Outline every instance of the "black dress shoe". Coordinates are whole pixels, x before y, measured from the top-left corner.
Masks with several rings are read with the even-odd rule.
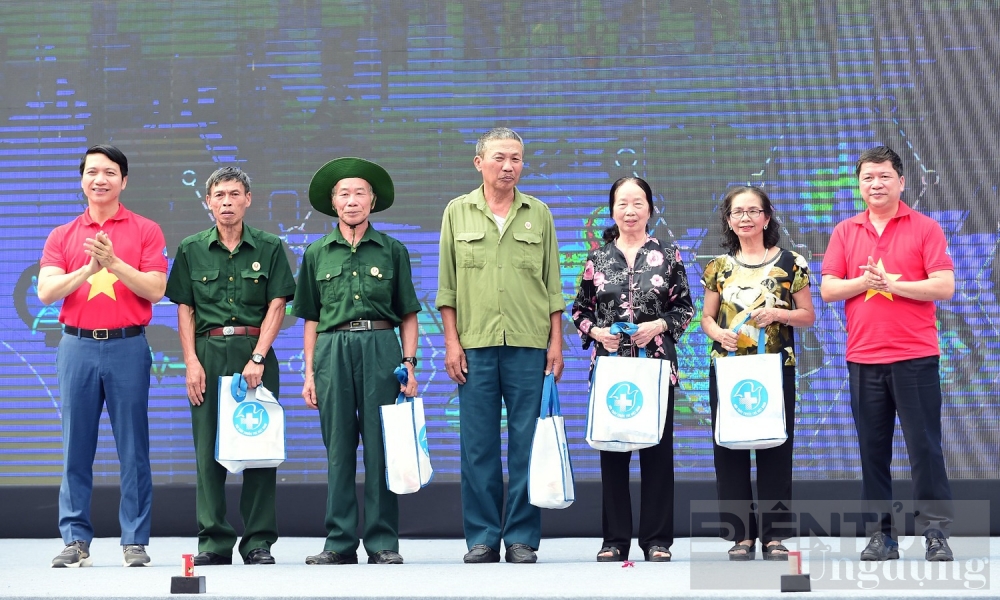
[[[358,559],[357,554],[347,555],[331,551],[324,551],[316,555],[308,556],[305,560],[306,565],[329,565],[358,564]]]
[[[499,552],[483,544],[476,544],[464,556],[464,563],[500,563],[500,556]]]
[[[507,547],[505,555],[506,562],[511,563],[530,564],[537,562],[537,557],[534,549],[525,544],[520,543],[516,543]]]
[[[871,538],[867,546],[862,552],[860,557],[862,561],[883,561],[891,559],[899,559],[898,544],[889,536],[881,532],[877,532]]]
[[[271,565],[275,564],[275,560],[268,550],[263,548],[256,548],[249,551],[249,552],[244,559],[244,564],[251,565]]]
[[[372,555],[369,556],[368,560],[368,564],[403,564],[403,559],[399,553],[391,550],[381,550]]]
[[[228,565],[232,564],[232,556],[223,556],[212,552],[204,551],[197,554],[193,559],[194,566]]]

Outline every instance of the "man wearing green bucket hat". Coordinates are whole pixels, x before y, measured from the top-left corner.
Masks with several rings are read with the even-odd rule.
[[[357,505],[355,486],[358,437],[362,437],[365,474],[363,542],[370,564],[400,564],[397,495],[387,490],[379,405],[392,404],[400,390],[413,397],[416,393],[417,312],[421,309],[412,283],[409,254],[401,242],[374,229],[368,220],[370,213],[387,209],[394,201],[394,185],[383,167],[361,158],[338,158],[318,169],[309,186],[309,201],[317,211],[340,219],[335,229],[306,248],[298,279],[293,314],[304,319],[305,380],[302,394],[308,407],[319,410],[322,435],[328,458],[328,496],[325,521],[328,534],[322,553],[305,558],[308,565],[354,564],[358,562]],[[402,361],[408,369],[408,383],[402,387],[393,372]],[[399,340],[394,329],[399,326]]]

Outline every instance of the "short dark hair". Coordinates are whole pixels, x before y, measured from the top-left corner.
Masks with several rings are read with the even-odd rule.
[[[210,175],[206,182],[206,194],[211,196],[212,188],[218,184],[227,181],[238,181],[244,188],[244,193],[249,193],[251,180],[247,174],[239,168],[231,165],[222,167],[218,169]]]
[[[733,199],[738,195],[748,192],[755,194],[761,201],[762,208],[766,217],[770,220],[763,234],[765,248],[776,247],[780,239],[780,223],[774,215],[774,208],[769,198],[762,188],[754,186],[738,186],[729,189],[723,198],[718,209],[721,222],[722,241],[720,245],[733,255],[741,248],[739,238],[730,227],[730,213]]]
[[[628,176],[617,179],[613,184],[609,193],[609,213],[613,217],[615,199],[615,195],[618,189],[624,184],[628,182],[634,183],[642,189],[646,197],[647,202],[649,206],[650,218],[652,218],[654,212],[653,195],[651,188],[645,180],[636,176]],[[602,238],[607,244],[617,240],[620,234],[617,224],[613,224],[603,231]]]
[[[889,161],[896,172],[898,176],[903,176],[903,165],[901,157],[889,147],[884,145],[882,145],[863,151],[856,162],[856,176],[859,176],[863,163],[869,163],[880,164]]]
[[[80,175],[83,175],[86,162],[88,156],[94,154],[102,154],[118,165],[123,178],[128,176],[128,162],[126,156],[121,150],[114,146],[106,144],[100,144],[89,147],[81,159],[79,167]]]

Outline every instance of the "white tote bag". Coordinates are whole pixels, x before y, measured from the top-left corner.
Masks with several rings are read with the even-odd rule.
[[[764,449],[778,446],[785,442],[787,438],[781,355],[765,353],[765,332],[761,327],[758,342],[758,353],[751,355],[719,357],[715,361],[718,403],[714,435],[717,444],[730,449]]]
[[[602,356],[597,358],[591,383],[586,440],[593,449],[609,451],[629,451],[642,449],[656,445],[662,437],[668,414],[671,372],[668,363],[658,359],[646,358],[645,350],[640,348],[639,357]],[[615,329],[611,332],[634,333],[637,327]],[[627,323],[616,325],[633,325]]]
[[[241,374],[237,373],[232,376],[219,376],[219,409],[215,455],[216,461],[232,473],[238,473],[248,468],[270,468],[279,466],[286,458],[285,439],[285,419],[283,409],[273,394],[262,385],[249,390]]]
[[[537,419],[529,458],[528,491],[530,504],[541,508],[562,509],[571,505],[575,499],[574,479],[564,424],[553,373],[545,376],[539,419]]]
[[[433,472],[427,439],[423,403],[421,398],[407,398],[400,392],[395,404],[380,406],[387,488],[395,494],[407,494],[416,492],[429,483],[433,476]],[[405,385],[408,375],[405,368],[401,366],[396,369],[397,378]]]

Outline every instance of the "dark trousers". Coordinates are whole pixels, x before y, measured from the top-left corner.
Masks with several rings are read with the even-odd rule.
[[[228,471],[215,460],[219,412],[219,377],[242,373],[252,354],[258,338],[249,336],[201,336],[195,340],[196,354],[206,373],[206,388],[203,404],[191,407],[192,427],[196,460],[196,506],[198,526],[198,550],[231,557],[238,538],[234,528],[227,520],[226,482]],[[253,549],[261,548],[269,550],[278,538],[276,512],[276,468],[244,469],[240,501],[240,514],[244,524],[244,532],[237,551],[244,558]],[[274,351],[270,350],[265,358],[262,384],[277,397],[279,392],[279,365]]]
[[[468,548],[481,543],[499,551],[501,539],[508,547],[515,543],[522,543],[537,549],[540,541],[541,517],[540,509],[530,504],[528,498],[528,467],[535,422],[539,415],[544,374],[546,351],[541,349],[505,346],[466,349],[468,371],[466,383],[459,386],[460,413],[461,484],[464,530]],[[501,456],[501,403],[507,407],[508,460],[508,486],[505,510]]]
[[[875,365],[848,362],[852,411],[859,439],[862,468],[863,494],[868,510],[877,514],[876,521],[867,524],[869,534],[879,530],[891,535],[892,494],[891,479],[892,441],[896,416],[898,416],[910,461],[916,515],[915,519],[916,533],[921,534],[933,529],[947,535],[953,515],[952,496],[943,456],[941,434],[941,410],[942,398],[939,373],[939,357],[934,356]]]
[[[359,514],[356,490],[358,437],[363,442],[364,483],[364,508],[363,545],[369,556],[383,550],[399,551],[398,532],[399,515],[397,495],[387,489],[385,459],[379,406],[395,403],[399,390],[399,382],[393,372],[403,358],[395,329],[362,332],[334,331],[319,334],[314,351],[313,366],[322,436],[327,450],[328,467],[328,493],[325,521],[327,533],[324,550],[354,556],[361,542],[357,534]]]
[[[787,366],[783,368],[783,385],[787,440],[778,447],[755,450],[757,473],[758,503],[754,504],[751,480],[751,450],[735,450],[722,447],[713,442],[714,457],[721,522],[727,525],[720,534],[724,539],[736,542],[759,538],[763,544],[793,536],[794,530],[785,518],[790,508],[791,498],[792,467],[795,409],[795,368]],[[712,426],[714,432],[719,400],[714,365],[709,372],[709,392]]]
[[[59,496],[59,530],[66,545],[75,540],[90,542],[94,535],[90,517],[93,482],[93,466],[98,440],[101,411],[106,404],[119,459],[121,497],[119,511],[122,545],[149,543],[151,521],[152,479],[149,455],[148,400],[152,359],[145,334],[123,339],[99,340],[63,334],[57,350],[57,370],[60,393],[64,467]],[[5,515],[9,520],[18,517]]]
[[[673,542],[674,471],[673,456],[673,418],[674,390],[670,387],[667,411],[668,417],[660,444],[638,451],[640,464],[640,513],[638,535],[638,545],[645,555],[650,546],[670,547]],[[629,466],[633,452],[618,452],[600,451],[602,491],[602,515],[603,547],[617,547],[624,557],[628,557],[631,543],[633,519],[629,484],[630,478]]]

